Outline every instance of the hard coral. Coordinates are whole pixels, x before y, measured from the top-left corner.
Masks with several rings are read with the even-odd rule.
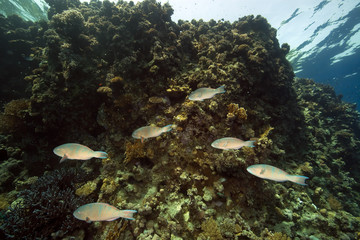
[[[335,211],[341,210],[343,207],[341,203],[342,202],[338,202],[340,201],[338,200],[333,196],[332,195],[328,197],[328,202],[330,206],[331,209]]]
[[[71,10],[67,10],[61,13],[54,15],[52,19],[52,23],[57,32],[70,40],[76,40],[79,36],[84,30],[84,27],[85,23],[84,18],[80,12],[76,10],[72,9]]]
[[[24,118],[28,112],[30,104],[29,100],[23,99],[19,99],[17,100],[13,100],[6,104],[4,108],[4,113],[0,113],[0,133],[11,133],[16,132],[22,130],[25,126],[25,122]]]
[[[218,226],[215,220],[211,217],[204,222],[202,223],[201,228],[203,231],[198,237],[197,239],[200,240],[222,240],[223,238],[220,231]]]
[[[126,147],[125,153],[125,157],[124,162],[125,164],[136,158],[141,158],[145,156],[146,154],[146,152],[144,150],[144,143],[142,143],[139,141],[135,141],[135,143],[130,143],[132,142],[128,141],[126,143],[125,149]]]
[[[238,104],[230,103],[228,106],[228,111],[227,118],[230,119],[234,118],[234,117],[240,120],[246,120],[247,118],[247,112],[244,107],[239,107],[239,105]]]
[[[18,201],[5,213],[5,219],[2,220],[1,230],[4,231],[9,239],[49,239],[51,235],[55,233],[63,235],[70,232],[83,224],[71,215],[76,208],[85,203],[84,200],[75,195],[75,182],[80,180],[77,176],[77,172],[73,169],[66,170],[63,168],[47,174],[37,180],[30,188],[20,192]]]

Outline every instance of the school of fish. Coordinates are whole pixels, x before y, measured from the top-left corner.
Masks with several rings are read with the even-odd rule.
[[[82,206],[75,210],[73,214],[75,218],[85,221],[89,223],[95,221],[112,221],[121,218],[132,220],[134,220],[133,214],[137,212],[136,210],[121,210],[109,204],[97,202],[95,203],[89,203]],[[94,151],[88,147],[77,143],[68,143],[55,147],[53,151],[57,156],[61,157],[60,163],[68,159],[75,160],[88,160],[92,158],[99,158],[103,159],[108,157],[108,153],[101,151]],[[290,181],[302,185],[306,185],[305,181],[309,177],[297,175],[291,175],[276,167],[265,164],[255,164],[247,168],[248,173],[260,178],[280,182]],[[251,140],[246,141],[233,137],[226,137],[215,140],[210,144],[213,148],[225,150],[235,150],[244,147],[255,147],[255,142],[257,141]],[[170,124],[163,127],[151,126],[144,126],[137,129],[132,133],[132,137],[136,139],[140,139],[142,143],[146,139],[157,137],[164,133],[171,131],[177,126],[173,124]],[[190,93],[188,99],[192,101],[201,101],[212,98],[217,94],[225,93],[225,86],[221,86],[217,88],[200,88]]]

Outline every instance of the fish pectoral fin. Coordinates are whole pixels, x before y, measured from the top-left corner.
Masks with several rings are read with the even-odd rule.
[[[142,135],[141,139],[141,143],[145,142],[144,141],[144,137]]]
[[[88,223],[91,223],[92,222],[89,217],[86,217],[85,221]]]
[[[65,153],[64,156],[61,158],[60,163],[61,163],[69,158],[68,157]]]

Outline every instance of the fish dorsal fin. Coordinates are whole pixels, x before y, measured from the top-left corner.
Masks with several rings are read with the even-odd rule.
[[[69,158],[68,157],[65,153],[64,156],[61,158],[60,163],[61,163]]]

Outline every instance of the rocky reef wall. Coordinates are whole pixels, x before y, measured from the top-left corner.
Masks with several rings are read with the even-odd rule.
[[[0,116],[1,126],[0,153],[3,178],[0,186],[2,190],[0,206],[5,209],[14,201],[22,198],[35,199],[44,181],[43,172],[48,170],[48,178],[67,174],[54,169],[76,169],[76,174],[89,177],[68,183],[56,197],[69,196],[69,213],[81,202],[88,201],[108,202],[122,209],[137,209],[135,221],[117,220],[113,222],[85,224],[77,221],[49,228],[35,236],[25,231],[24,222],[11,221],[12,228],[2,228],[2,234],[10,239],[15,236],[54,238],[73,236],[81,240],[93,235],[94,239],[314,239],[353,239],[358,236],[359,218],[359,168],[356,163],[359,157],[359,116],[353,105],[343,103],[331,88],[303,79],[295,80],[291,67],[285,57],[289,50],[287,43],[279,47],[275,31],[262,16],[246,16],[232,23],[221,21],[171,21],[172,7],[149,0],[136,4],[120,1],[116,4],[93,0],[89,4],[76,1],[49,1],[49,21],[35,24],[26,28],[36,27],[36,47],[32,47],[32,63],[36,63],[25,76],[24,87],[27,91],[16,100],[6,103]],[[59,159],[51,152],[53,148],[65,142],[78,142],[109,153],[109,159],[58,163]],[[267,163],[283,169],[288,173],[309,176],[308,186],[266,181],[254,177],[246,171],[246,167],[258,163]],[[224,151],[212,148],[210,144],[216,139],[229,136],[256,140],[255,147]],[[158,126],[176,124],[175,129],[158,137],[142,141],[131,138],[131,133],[137,128],[151,124]],[[217,87],[225,85],[226,92],[201,102],[190,101],[187,96],[199,87]],[[10,219],[18,219],[28,208],[33,212],[40,212],[28,200],[23,205],[13,203],[6,214],[20,215]],[[66,219],[63,212],[54,211],[58,204],[45,206],[52,213],[51,220]],[[32,193],[24,192],[24,186],[33,184]],[[10,218],[4,217],[2,226],[7,226]],[[29,212],[28,221],[36,221]],[[8,41],[3,32],[1,41]]]

